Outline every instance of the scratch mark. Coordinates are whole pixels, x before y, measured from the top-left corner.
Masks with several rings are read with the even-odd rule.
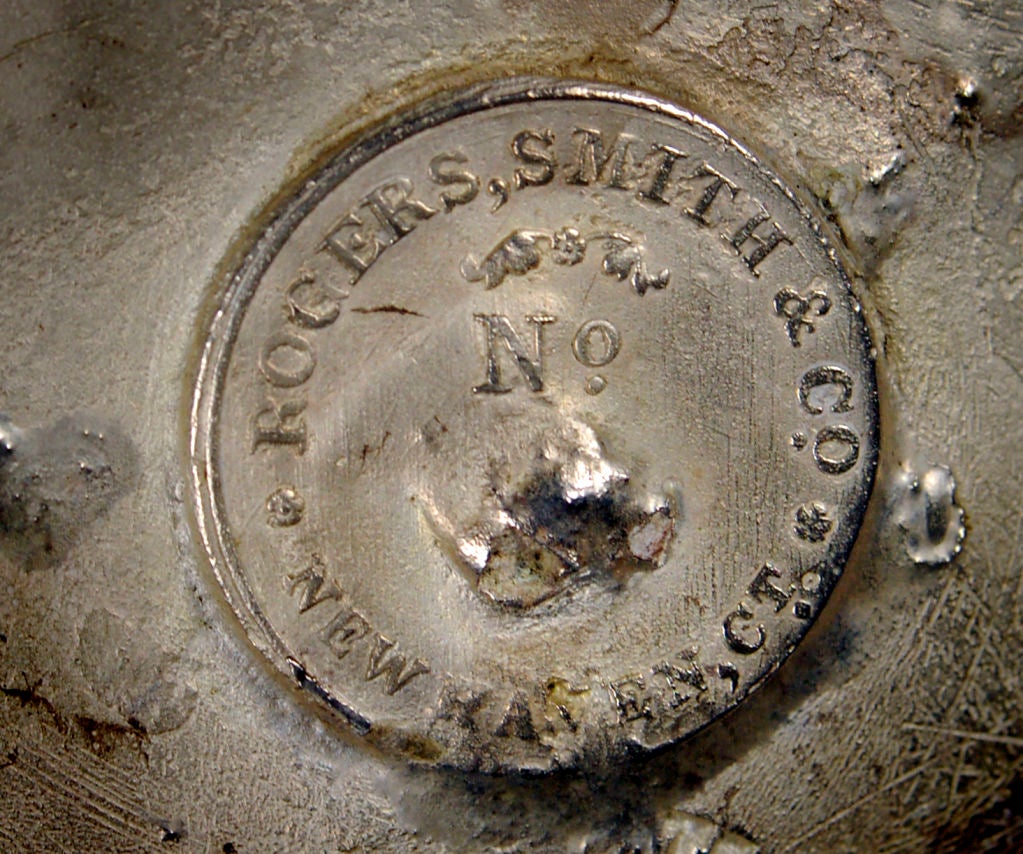
[[[361,314],[388,313],[425,318],[427,316],[419,312],[392,304],[371,307],[356,307],[351,309],[352,312]]]
[[[66,760],[42,744],[24,748],[25,757],[28,761],[20,764],[40,774],[47,773],[86,792],[85,802],[106,806],[111,814],[122,813],[119,817],[127,825],[133,819],[144,827],[148,827],[148,822],[140,801],[132,805],[123,805],[101,791],[92,778],[86,764]]]
[[[84,787],[91,790],[97,797],[105,799],[111,805],[119,809],[126,815],[136,818],[145,824],[150,820],[143,802],[131,793],[118,788],[117,784],[104,769],[111,767],[101,760],[96,759],[93,754],[86,754],[87,760],[83,762],[63,759],[43,745],[38,745],[35,750],[65,776],[77,776]]]
[[[1023,511],[1017,516],[1017,522],[1013,545],[1012,557],[1009,566],[1016,566],[1019,555],[1021,540],[1023,536]],[[1013,598],[1019,600],[1023,594],[1023,573],[1020,573],[1020,577],[1017,583]]]
[[[668,8],[664,16],[650,29],[644,35],[649,36],[654,35],[664,28],[669,25],[678,8],[679,0],[668,0]]]
[[[118,820],[99,805],[89,800],[87,796],[83,798],[81,792],[74,789],[67,781],[63,781],[37,767],[27,771],[27,766],[14,766],[14,772],[27,783],[47,791],[52,796],[64,795],[66,805],[74,805],[88,815],[91,820],[111,833],[116,834],[130,841],[137,841],[138,831],[126,822]]]
[[[902,726],[904,730],[932,733],[958,739],[964,739],[1015,747],[1023,747],[1023,738],[984,732],[975,732],[929,725],[907,723]]]
[[[63,854],[75,854],[62,839],[55,838],[43,824],[39,816],[35,815],[35,820],[31,826],[33,832],[42,844],[41,848]],[[18,840],[8,836],[12,843],[11,851],[25,851],[30,842],[23,834]],[[37,804],[35,812],[39,812]],[[31,842],[35,842],[34,838]]]
[[[939,598],[929,615],[929,620],[924,628],[925,631],[932,629],[942,613],[953,588],[959,579],[957,574],[950,573]],[[922,645],[924,641],[920,640],[918,644]],[[925,612],[924,617],[928,616]]]
[[[20,53],[26,48],[36,43],[58,35],[69,35],[91,24],[99,22],[102,18],[89,18],[81,21],[69,27],[50,30],[17,41],[6,54],[0,55],[0,64],[5,63]]]
[[[917,767],[906,772],[882,787],[862,797],[843,809],[835,813],[812,828],[799,839],[788,846],[784,851],[791,851],[797,849],[808,840],[814,837],[886,792],[923,773],[929,766],[935,764],[933,759]]]
[[[944,814],[947,821],[951,819],[958,800],[957,796],[960,790],[960,785],[962,780],[971,776],[975,776],[975,771],[967,768],[968,753],[973,746],[973,742],[963,741],[958,746],[954,772],[950,776],[948,784],[947,805]]]
[[[362,464],[365,466],[368,456],[377,456],[385,450],[387,444],[391,437],[391,433],[387,430],[383,436],[381,442],[375,446],[368,444],[364,444],[360,454]]]
[[[955,697],[948,707],[945,717],[946,722],[955,714],[954,710],[959,708],[984,655],[988,652],[988,645],[991,638],[988,634],[979,642],[977,651],[959,682]],[[977,618],[975,613],[963,633],[963,637],[971,637]]]
[[[91,752],[68,743],[60,752],[42,744],[18,746],[17,763],[10,772],[27,783],[61,800],[63,808],[77,811],[81,819],[106,834],[114,833],[122,836],[135,846],[140,838],[152,831],[155,820],[138,794],[129,790],[130,784],[123,770],[95,757]]]
[[[112,787],[119,787],[122,795],[131,798],[137,789],[138,781],[119,767],[97,756],[91,751],[72,742],[68,742],[65,747],[66,752],[77,754],[78,759],[69,756],[65,761],[70,765],[83,768],[87,771],[91,769],[107,779],[107,784]],[[144,803],[139,799],[139,804]]]

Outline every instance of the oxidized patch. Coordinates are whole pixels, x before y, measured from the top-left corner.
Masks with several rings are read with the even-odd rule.
[[[878,412],[870,340],[845,275],[814,222],[782,184],[721,130],[678,108],[645,95],[600,86],[517,81],[426,105],[343,149],[276,216],[232,279],[209,330],[192,417],[193,483],[201,533],[226,596],[257,647],[373,743],[418,760],[485,769],[547,769],[617,755],[629,746],[656,747],[690,735],[742,700],[791,650],[826,603],[861,523],[876,464]]]

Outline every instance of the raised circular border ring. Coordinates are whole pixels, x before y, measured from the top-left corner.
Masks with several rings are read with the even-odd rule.
[[[190,407],[189,429],[190,481],[200,538],[225,597],[252,642],[276,669],[324,702],[357,736],[379,745],[372,722],[306,672],[264,614],[248,584],[233,547],[220,502],[216,460],[218,407],[227,365],[246,307],[274,257],[311,210],[353,173],[383,151],[420,132],[450,120],[497,107],[558,99],[600,101],[639,108],[702,130],[732,149],[792,204],[829,259],[857,314],[863,352],[874,353],[869,333],[840,260],[813,216],[794,194],[745,147],[715,125],[686,110],[657,97],[604,84],[519,78],[495,84],[484,84],[424,102],[363,133],[331,158],[290,200],[274,206],[267,214],[279,211],[252,246],[220,294],[217,311],[207,326]],[[866,364],[868,387],[862,394],[868,428],[860,449],[863,485],[850,512],[857,521],[844,542],[835,545],[836,565],[844,567],[865,513],[877,466],[879,437],[876,377],[872,360]],[[757,677],[737,692],[729,704],[710,717],[708,723],[737,706],[783,662],[813,622],[808,620],[805,627]],[[393,732],[381,744],[409,757],[416,753],[407,747],[416,734],[395,740]],[[461,756],[451,764],[464,767],[472,762]],[[497,771],[519,767],[497,762]],[[830,593],[830,587],[821,591],[822,604]]]

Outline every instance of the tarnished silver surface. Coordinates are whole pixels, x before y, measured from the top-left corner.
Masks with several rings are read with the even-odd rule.
[[[363,738],[420,760],[480,769],[604,765],[628,746],[656,747],[692,733],[738,702],[783,659],[817,616],[840,573],[861,521],[876,465],[876,392],[871,344],[844,274],[821,234],[792,195],[718,128],[652,96],[610,87],[522,80],[451,95],[401,117],[342,150],[277,213],[233,279],[208,335],[191,424],[199,523],[222,585],[254,641],[284,671],[334,709]]]
[[[335,2],[178,4],[10,2],[0,12],[0,348],[0,850],[237,851],[1015,851],[1021,844],[1020,447],[1023,22],[1014,2],[685,3]],[[343,261],[316,249],[348,211],[370,222],[364,199],[399,176],[430,211],[350,285]],[[566,181],[581,127],[600,132],[606,156],[621,133],[635,134],[629,191],[612,188],[613,169],[579,186]],[[282,402],[305,393],[306,450],[254,441],[261,396]],[[757,197],[787,236],[751,271],[729,242],[745,222],[742,197]],[[848,294],[855,294],[876,352],[880,457],[865,514],[843,489],[870,480],[870,366]],[[857,431],[861,454],[848,473],[820,472],[812,447],[827,424]],[[743,177],[734,201],[720,188],[703,226],[691,217],[712,177],[688,178],[703,161]],[[367,629],[342,659],[321,638],[343,607],[360,612]],[[671,166],[669,205],[636,198],[656,177],[655,141],[687,153]],[[516,169],[540,177],[544,137],[513,142],[525,129],[552,129],[559,164],[550,184],[516,186]],[[524,99],[518,80],[590,81],[587,98]],[[840,413],[842,380],[798,392],[806,371],[831,366],[852,377],[853,410]],[[639,719],[621,722],[610,682],[639,674],[645,694],[635,696]],[[735,636],[765,644],[749,654],[728,646],[723,623],[744,602],[755,614]],[[262,351],[275,334],[307,339],[317,364],[300,384],[301,351]],[[831,567],[818,597],[791,576],[800,555]],[[737,694],[779,663],[740,703],[717,667],[738,669]],[[684,111],[699,115],[756,154],[764,169]],[[578,527],[545,528],[537,511],[554,505]],[[371,156],[346,174],[336,158],[357,150]],[[664,434],[634,445],[628,424]],[[430,668],[388,693],[417,660]],[[838,260],[833,264],[809,225],[816,221]]]

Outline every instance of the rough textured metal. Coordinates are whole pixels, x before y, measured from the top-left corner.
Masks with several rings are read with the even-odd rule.
[[[438,4],[226,2],[192,7],[90,1],[11,3],[1,12],[3,280],[0,481],[0,848],[14,850],[622,850],[1012,850],[1020,846],[1020,492],[1021,279],[1023,26],[1015,3],[740,4],[454,2]],[[704,116],[755,151],[832,236],[877,347],[882,454],[873,496],[843,576],[799,647],[761,689],[691,739],[652,754],[535,777],[495,776],[412,765],[349,739],[249,649],[198,543],[188,484],[190,403],[206,335],[233,274],[276,212],[337,152],[390,118],[444,93],[523,74],[592,81],[651,94]],[[287,536],[319,511],[298,480],[254,496],[253,519]],[[828,501],[806,496],[800,524],[811,533]],[[609,367],[594,405],[619,388]],[[782,299],[774,322],[801,306]],[[386,312],[363,320],[411,319]]]

